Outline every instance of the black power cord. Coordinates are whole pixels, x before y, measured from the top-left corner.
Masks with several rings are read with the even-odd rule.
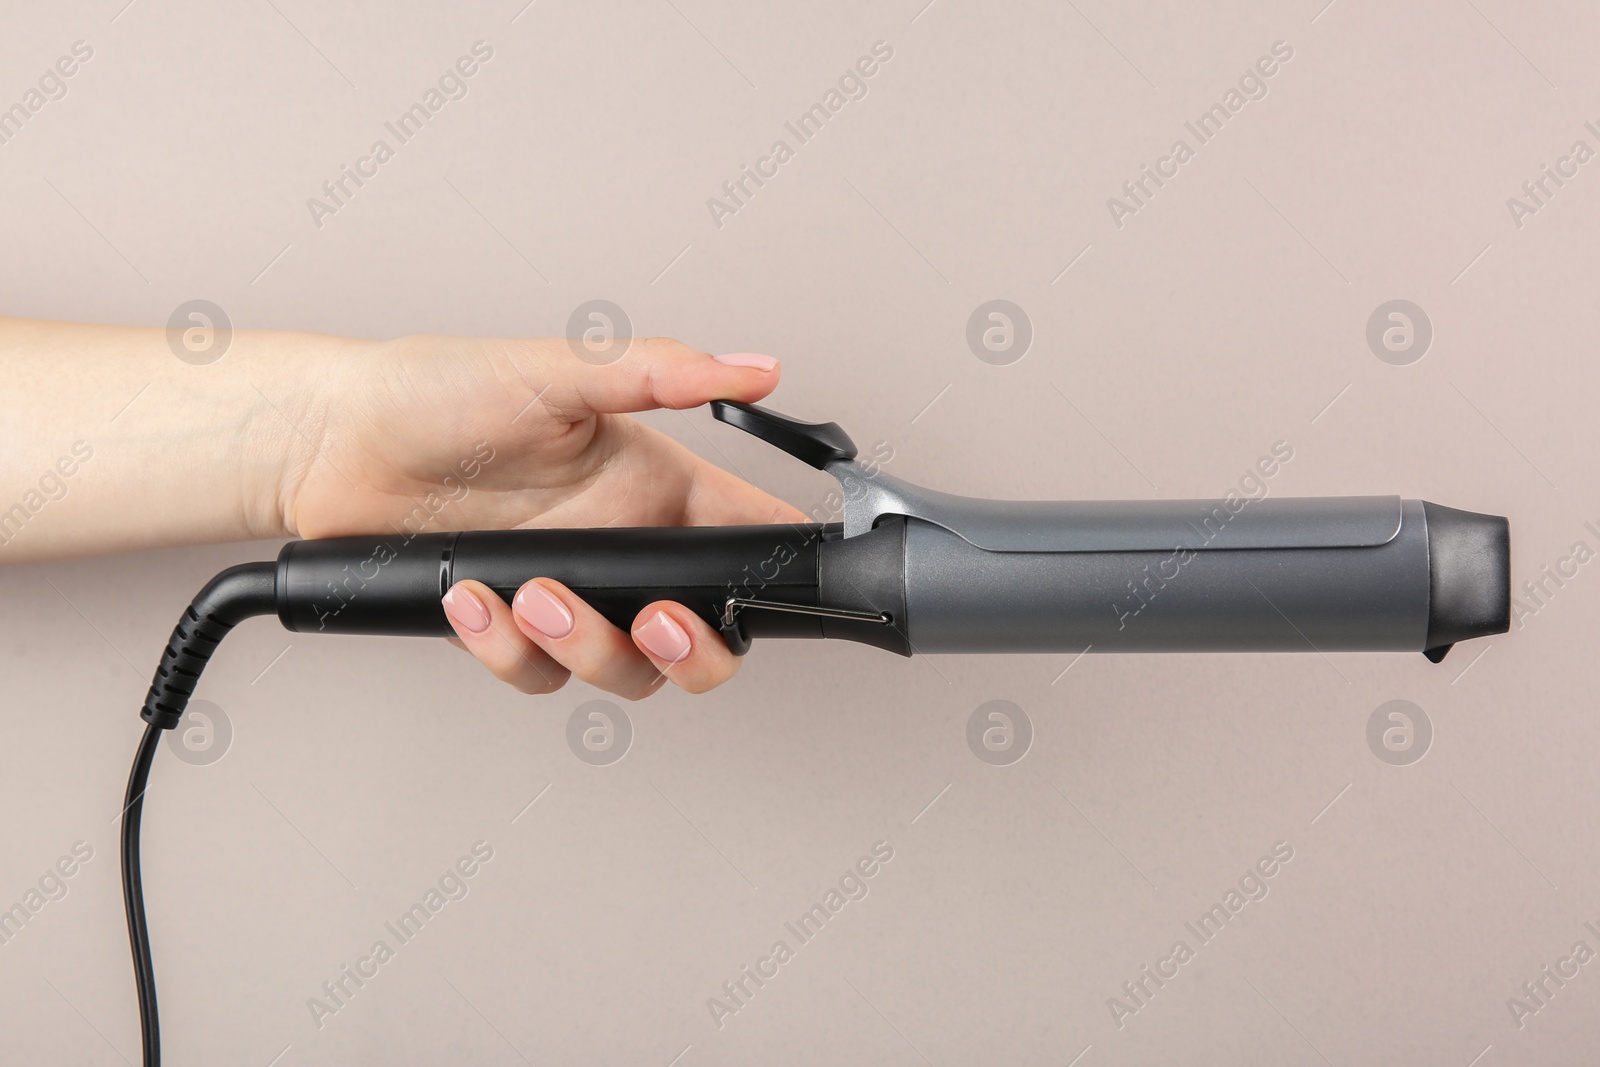
[[[125,796],[121,842],[121,870],[130,944],[132,950],[140,1013],[144,1065],[159,1067],[159,1029],[154,978],[143,899],[140,863],[140,832],[143,798],[153,757],[163,731],[154,724],[147,726],[137,749]]]
[[[266,562],[238,565],[217,574],[196,597],[176,627],[163,654],[140,716],[148,723],[136,752],[126,789],[121,840],[121,871],[127,920],[139,1003],[144,1067],[159,1067],[161,1055],[155,981],[143,895],[140,842],[143,801],[155,752],[163,732],[177,726],[205,666],[222,639],[240,620],[276,612],[276,563]]]

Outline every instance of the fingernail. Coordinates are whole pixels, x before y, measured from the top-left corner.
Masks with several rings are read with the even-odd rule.
[[[562,638],[571,633],[574,625],[573,615],[559,599],[536,583],[528,583],[516,595],[513,602],[513,609],[520,618],[539,632],[551,638]]]
[[[651,619],[634,631],[634,636],[655,658],[675,664],[687,657],[691,649],[689,637],[681,626],[662,611],[657,611]]]
[[[771,371],[778,363],[777,359],[768,355],[746,352],[717,355],[712,358],[728,366],[757,369],[763,371]]]
[[[479,598],[469,590],[458,585],[451,588],[442,599],[442,605],[448,617],[461,628],[475,634],[484,632],[490,626],[491,617],[487,609]]]

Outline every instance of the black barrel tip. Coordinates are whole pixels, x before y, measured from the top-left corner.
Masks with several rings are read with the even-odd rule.
[[[1510,619],[1509,521],[1504,517],[1459,510],[1423,501],[1427,527],[1431,591],[1425,653],[1432,662],[1439,662],[1455,642],[1508,632]]]

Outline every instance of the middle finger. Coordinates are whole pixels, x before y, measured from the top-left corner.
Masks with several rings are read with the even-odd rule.
[[[549,578],[537,578],[525,583],[513,598],[512,609],[517,628],[555,661],[589,684],[633,701],[653,693],[665,682],[661,673],[639,650],[630,637],[561,583]]]

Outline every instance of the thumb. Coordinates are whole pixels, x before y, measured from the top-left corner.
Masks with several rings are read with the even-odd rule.
[[[766,396],[779,384],[779,362],[772,357],[754,353],[739,353],[714,357],[670,338],[638,338],[631,340],[623,357],[612,364],[597,366],[564,352],[549,360],[548,371],[553,379],[546,394],[547,409],[564,421],[577,421],[596,414],[636,412],[655,408],[688,409],[719,399],[753,402]]]

